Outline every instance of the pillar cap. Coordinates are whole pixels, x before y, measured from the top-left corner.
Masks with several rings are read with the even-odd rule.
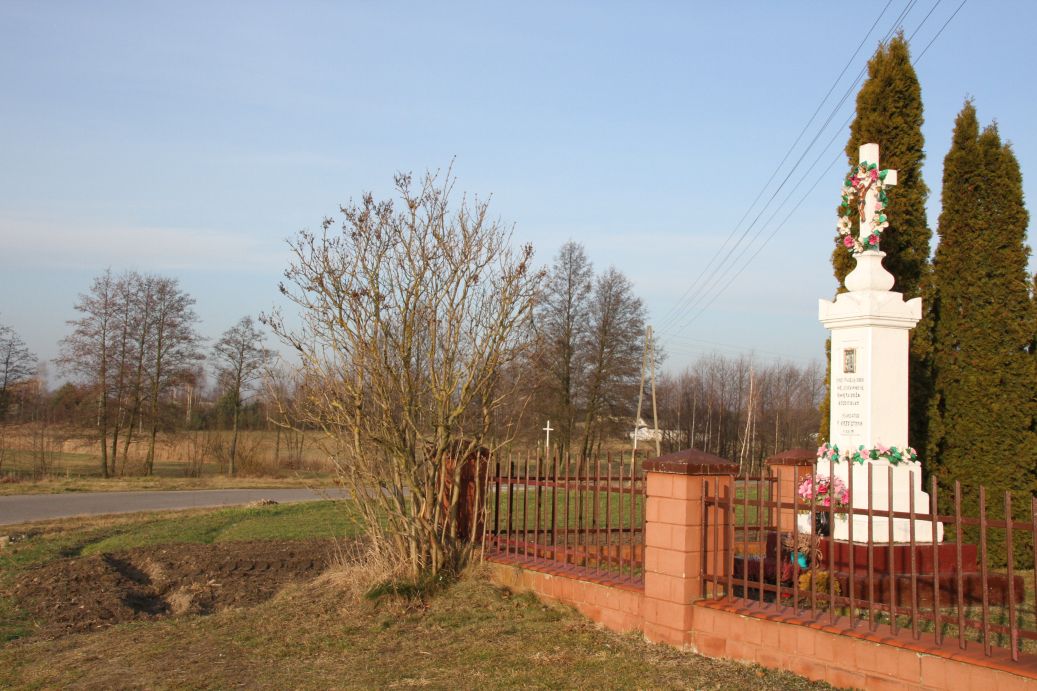
[[[765,462],[769,465],[800,466],[813,466],[817,459],[817,450],[808,448],[796,448],[787,450],[767,458]]]
[[[643,464],[643,469],[648,472],[653,472],[686,475],[734,475],[738,473],[740,467],[737,463],[697,449],[689,448],[647,460]]]

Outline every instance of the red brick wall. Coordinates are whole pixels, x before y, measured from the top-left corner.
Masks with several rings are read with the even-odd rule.
[[[810,679],[825,681],[837,687],[876,689],[982,689],[1008,691],[1037,689],[1037,665],[1011,662],[1007,657],[986,658],[980,653],[964,653],[955,648],[937,648],[922,641],[869,634],[862,630],[842,631],[838,626],[808,625],[764,612],[740,609],[704,599],[691,605],[693,623],[683,639],[685,649],[707,656],[760,664],[766,668],[787,670]],[[622,633],[645,630],[646,614],[643,591],[635,586],[613,586],[566,574],[560,569],[551,574],[512,564],[490,562],[491,576],[495,582],[518,592],[533,592],[545,600],[568,604],[607,629]]]
[[[1012,662],[1007,656],[986,658],[981,651],[965,653],[955,646],[939,648],[923,640],[915,641],[908,635],[899,636],[870,634],[860,628],[846,631],[837,626],[795,622],[792,617],[769,616],[756,610],[744,610],[717,602],[704,601],[696,605],[695,626],[690,647],[703,655],[756,663],[769,668],[787,670],[813,680],[825,681],[835,686],[871,689],[971,689],[1004,691],[1019,689],[1037,689],[1037,665]]]
[[[613,631],[623,633],[643,630],[643,589],[635,586],[610,586],[594,581],[526,568],[510,564],[490,562],[491,578],[497,583],[518,592],[533,592],[543,599],[563,603],[572,606],[587,617]]]
[[[1013,663],[1006,654],[985,657],[981,650],[962,651],[951,641],[940,647],[925,639],[915,640],[907,631],[896,637],[884,629],[878,634],[868,633],[865,626],[850,627],[804,620],[760,608],[744,609],[709,599],[701,575],[717,553],[717,573],[723,573],[731,545],[726,543],[726,515],[704,504],[705,494],[724,494],[731,490],[731,475],[724,476],[671,472],[648,472],[645,541],[645,587],[592,579],[567,566],[499,558],[490,564],[493,580],[516,591],[531,591],[545,599],[567,604],[609,629],[618,632],[642,631],[651,642],[666,643],[710,656],[757,663],[768,668],[788,670],[811,679],[826,681],[836,686],[875,689],[979,689],[987,691],[1037,690],[1037,659]]]

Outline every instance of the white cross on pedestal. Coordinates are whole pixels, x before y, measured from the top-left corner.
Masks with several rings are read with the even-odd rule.
[[[866,188],[865,195],[858,200],[859,222],[859,238],[862,244],[867,244],[867,240],[871,233],[871,223],[876,213],[875,204],[878,193],[875,185],[870,181]],[[875,164],[878,170],[882,170],[879,164],[879,146],[875,142],[859,146],[859,163]],[[895,186],[897,182],[897,170],[888,170],[884,182],[885,186]]]
[[[546,426],[542,429],[546,432],[545,447],[545,457],[550,458],[549,448],[550,440],[550,434],[553,430],[550,425],[550,421],[548,419]]]

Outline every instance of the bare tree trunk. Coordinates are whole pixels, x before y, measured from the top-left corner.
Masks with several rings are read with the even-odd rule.
[[[102,476],[107,479],[109,477],[107,443],[107,399],[105,387],[104,377],[102,373],[101,388],[98,399],[98,422],[102,472]]]
[[[238,436],[239,418],[239,414],[240,404],[236,402],[233,417],[233,428],[232,437],[229,455],[229,466],[228,470],[230,476],[234,476],[236,472],[235,464],[236,456],[236,449]]]

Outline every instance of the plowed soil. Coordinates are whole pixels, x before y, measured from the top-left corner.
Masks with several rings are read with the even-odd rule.
[[[127,621],[144,621],[179,615],[204,615],[227,608],[253,606],[270,598],[287,584],[312,579],[326,569],[335,550],[334,541],[315,540],[311,541],[269,541],[163,545],[54,561],[24,573],[14,585],[13,594],[20,607],[29,613],[38,627],[38,634],[53,636],[96,629]]]

